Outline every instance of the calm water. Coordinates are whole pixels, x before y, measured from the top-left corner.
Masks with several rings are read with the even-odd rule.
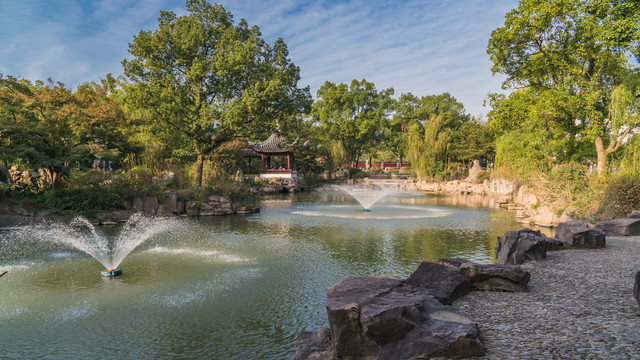
[[[441,257],[463,257],[482,262],[491,262],[496,237],[507,231],[521,228],[510,213],[494,208],[494,200],[485,198],[406,195],[377,203],[367,215],[347,195],[332,193],[313,193],[304,195],[268,198],[262,201],[262,213],[208,218],[198,221],[183,219],[168,233],[156,236],[135,249],[121,264],[125,275],[114,280],[100,277],[101,265],[88,255],[64,246],[50,246],[19,237],[15,231],[0,231],[0,272],[9,271],[0,280],[0,358],[98,359],[153,358],[290,359],[293,353],[297,332],[328,326],[324,304],[326,289],[347,276],[390,275],[406,277],[423,261],[434,261]],[[118,228],[106,227],[99,229],[106,237],[117,237]]]

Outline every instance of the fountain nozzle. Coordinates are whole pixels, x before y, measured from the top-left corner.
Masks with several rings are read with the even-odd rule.
[[[363,212],[370,212],[370,209],[363,209]]]
[[[123,272],[121,268],[118,268],[114,269],[110,269],[112,270],[107,269],[103,269],[101,272],[101,276],[106,277],[114,277],[122,275]]]

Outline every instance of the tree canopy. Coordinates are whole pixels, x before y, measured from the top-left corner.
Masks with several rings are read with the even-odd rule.
[[[296,86],[300,78],[299,68],[289,61],[287,46],[281,38],[271,46],[264,41],[257,26],[250,27],[244,19],[234,26],[232,15],[219,4],[210,4],[203,0],[186,0],[187,15],[179,16],[169,11],[161,11],[158,21],[158,29],[154,31],[141,31],[128,46],[133,58],[123,60],[124,73],[132,83],[126,88],[130,103],[148,110],[153,121],[164,124],[180,134],[184,139],[184,146],[197,157],[196,184],[202,185],[202,166],[204,157],[222,144],[235,138],[261,135],[276,129],[276,120],[283,125],[299,120],[298,115],[307,112],[311,102],[308,88],[301,89]]]
[[[524,99],[523,94],[532,96],[527,106],[543,127],[562,131],[569,141],[591,141],[595,146],[599,171],[604,171],[606,167],[606,145],[610,149],[616,149],[624,139],[627,133],[611,126],[609,115],[613,89],[636,71],[630,65],[629,58],[631,54],[640,55],[640,3],[636,1],[612,0],[562,0],[550,2],[535,0],[521,0],[518,7],[507,14],[504,26],[492,32],[487,51],[493,61],[492,72],[508,75],[502,87],[521,89],[524,93],[513,92],[510,97],[519,98],[512,101],[497,101],[489,119],[495,124],[513,124],[513,114],[498,107],[504,105],[513,108]],[[635,127],[636,123],[628,122],[624,126]]]

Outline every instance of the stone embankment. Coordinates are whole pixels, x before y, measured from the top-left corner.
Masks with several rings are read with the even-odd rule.
[[[303,178],[282,178],[264,179],[255,187],[251,187],[249,191],[250,196],[238,196],[237,199],[221,196],[210,196],[201,200],[185,200],[179,199],[176,191],[168,190],[161,196],[151,196],[134,198],[126,210],[120,210],[98,211],[94,216],[94,224],[110,225],[125,222],[134,213],[139,212],[149,216],[175,216],[179,215],[192,216],[218,216],[222,215],[255,213],[260,211],[257,201],[253,195],[259,194],[292,193],[302,191],[307,187]],[[11,205],[5,212],[0,214],[0,227],[5,227],[45,221],[51,216],[52,212],[46,209],[31,208],[20,205]]]
[[[327,306],[330,328],[300,333],[294,359],[392,359],[453,358],[470,357],[482,359],[507,358],[511,359],[592,358],[640,359],[640,314],[636,305],[640,306],[640,218],[631,217],[597,224],[593,229],[580,220],[559,225],[559,238],[550,238],[530,229],[508,232],[498,240],[494,251],[499,264],[475,264],[462,259],[440,259],[438,263],[424,263],[406,280],[393,277],[346,278],[327,291]],[[607,243],[605,236],[612,236]]]

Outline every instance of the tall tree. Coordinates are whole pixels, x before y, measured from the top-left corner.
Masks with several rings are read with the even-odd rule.
[[[382,127],[388,114],[391,110],[393,90],[392,88],[378,92],[374,84],[364,79],[360,81],[354,79],[349,86],[343,83],[337,85],[328,81],[317,91],[318,99],[314,105],[313,115],[320,125],[323,132],[327,135],[329,140],[337,142],[338,147],[344,151],[344,159],[350,168],[352,163],[359,160],[365,150],[372,145],[376,144],[382,133]]]
[[[492,68],[493,73],[504,73],[508,76],[503,84],[504,88],[524,88],[533,90],[540,96],[554,96],[565,104],[563,113],[556,117],[549,117],[547,122],[554,122],[566,127],[569,135],[573,132],[590,139],[595,146],[599,171],[605,172],[607,155],[603,141],[610,139],[611,127],[607,117],[613,87],[618,84],[630,68],[628,54],[640,55],[640,2],[633,0],[560,0],[551,2],[536,0],[521,0],[518,7],[507,14],[504,26],[493,31],[487,50],[494,64]],[[622,137],[612,141],[624,141]]]
[[[309,110],[311,102],[308,88],[298,89],[299,68],[290,61],[286,44],[279,38],[272,47],[264,41],[257,26],[249,27],[245,19],[234,25],[232,15],[220,5],[210,4],[204,0],[186,0],[187,15],[179,16],[170,11],[161,11],[158,20],[158,29],[154,31],[141,31],[128,46],[133,58],[123,60],[124,73],[132,82],[127,91],[131,103],[146,109],[154,120],[181,134],[185,141],[185,148],[196,156],[196,185],[201,186],[204,157],[224,143],[235,138],[243,138],[263,134],[276,128],[276,120],[282,128],[298,119],[296,115]]]

